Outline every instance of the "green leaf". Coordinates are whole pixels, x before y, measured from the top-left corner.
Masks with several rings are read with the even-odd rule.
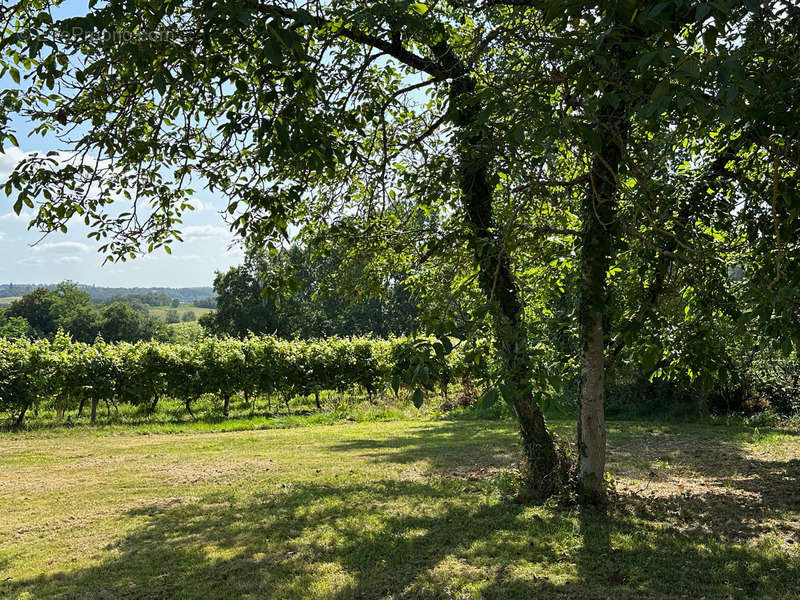
[[[662,354],[661,348],[656,346],[651,346],[644,351],[641,356],[641,362],[640,364],[643,371],[648,372],[654,370]]]
[[[417,388],[414,393],[412,397],[412,402],[417,409],[420,409],[423,403],[424,398],[424,394],[422,388]]]
[[[498,391],[496,387],[492,387],[488,389],[478,398],[477,403],[478,408],[485,409],[495,405],[497,401],[498,397]]]
[[[587,126],[582,129],[583,136],[587,144],[590,146],[593,151],[598,152],[602,151],[602,139],[600,135],[592,128]]]
[[[697,6],[695,15],[695,19],[698,24],[704,21],[706,17],[710,14],[711,10],[710,4],[706,3],[702,3]]]
[[[157,72],[154,77],[153,84],[156,90],[162,95],[165,93],[167,85],[166,80],[162,72]]]

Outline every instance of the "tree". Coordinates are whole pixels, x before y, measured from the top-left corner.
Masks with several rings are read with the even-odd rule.
[[[126,303],[118,302],[110,305],[103,310],[100,332],[104,340],[111,342],[125,341],[130,342],[153,339],[159,332],[159,324],[156,319],[142,314],[134,310]]]
[[[164,246],[179,237],[180,219],[197,178],[227,200],[233,228],[253,247],[275,248],[294,223],[302,239],[348,240],[344,254],[376,257],[367,273],[387,274],[392,256],[411,266],[463,256],[453,288],[482,298],[465,321],[491,326],[501,366],[496,387],[517,415],[534,491],[543,497],[557,488],[562,462],[539,407],[556,382],[529,334],[541,326],[535,310],[554,301],[540,283],[526,290],[529,273],[545,276],[578,293],[576,324],[581,379],[580,484],[589,495],[602,497],[604,474],[603,390],[607,368],[630,352],[648,369],[666,369],[664,345],[637,336],[660,318],[659,306],[668,278],[680,270],[689,317],[699,325],[715,317],[727,304],[726,263],[735,258],[754,267],[752,304],[759,319],[785,323],[779,308],[796,315],[797,269],[788,252],[797,223],[794,202],[797,126],[762,104],[767,97],[787,115],[797,111],[795,91],[775,75],[796,63],[798,10],[781,2],[701,4],[678,0],[648,4],[499,0],[472,5],[344,2],[141,2],[134,7],[117,0],[93,6],[85,16],[54,21],[44,0],[22,0],[8,14],[12,26],[3,43],[11,76],[20,80],[19,66],[32,59],[27,90],[4,90],[0,123],[19,112],[39,123],[40,131],[73,132],[73,124],[92,123],[75,141],[76,160],[65,165],[46,155],[27,158],[9,177],[5,189],[16,194],[16,211],[39,200],[34,222],[46,232],[59,230],[80,213],[111,260]],[[106,210],[120,190],[129,190],[137,208],[150,202],[151,212]],[[553,274],[537,258],[539,248],[554,258]],[[121,32],[130,40],[121,44],[104,42]],[[636,267],[616,280],[617,264]]]
[[[0,314],[0,338],[14,339],[27,338],[33,337],[34,333],[28,322],[22,317],[15,316],[7,317],[4,310]]]
[[[77,285],[71,282],[66,281],[58,284],[53,295],[51,310],[58,328],[62,329],[70,334],[76,341],[91,342],[95,339],[100,329],[100,312],[93,306],[89,293],[78,290]]]
[[[39,288],[15,301],[6,312],[8,317],[22,317],[31,325],[33,337],[52,337],[59,328],[67,331],[78,341],[90,342],[95,338],[99,330],[99,314],[91,302],[90,294],[78,290],[76,285],[70,282],[61,282],[53,292],[45,288]]]
[[[191,192],[187,186],[189,173],[198,172],[212,189],[227,194],[237,230],[255,245],[287,232],[289,219],[330,222],[330,191],[361,202],[387,202],[397,188],[416,193],[403,170],[388,169],[391,157],[419,144],[442,123],[449,123],[454,187],[445,184],[456,201],[449,204],[461,214],[504,364],[503,388],[516,413],[534,485],[543,496],[555,490],[560,460],[531,388],[533,377],[519,296],[494,213],[487,101],[492,88],[480,84],[481,62],[498,36],[483,29],[492,22],[480,13],[479,26],[451,27],[469,16],[457,8],[438,15],[421,4],[403,2],[375,8],[334,4],[315,15],[305,8],[249,2],[152,4],[128,12],[119,1],[91,9],[90,16],[53,22],[38,2],[21,2],[12,15],[22,21],[8,41],[39,52],[37,92],[29,96],[33,108],[51,81],[75,81],[82,91],[44,112],[34,107],[31,117],[61,123],[79,119],[97,122],[77,144],[110,161],[101,171],[84,165],[52,169],[53,158],[36,158],[11,175],[8,188],[17,190],[17,209],[45,190],[60,208],[46,202],[39,211],[53,217],[39,221],[49,230],[62,228],[79,210],[96,229],[96,238],[112,233],[102,248],[112,259],[169,244]],[[155,210],[135,224],[128,211],[110,219],[103,208],[111,190],[128,189],[134,171],[138,198],[150,197]],[[434,86],[429,109],[440,117],[417,121],[392,101],[424,86]],[[96,34],[105,31],[148,32],[148,39],[178,23],[176,34],[157,43],[140,39],[116,47],[97,43]],[[394,59],[381,80],[373,63],[380,54]],[[111,96],[117,99],[116,118],[108,119],[102,108]],[[309,204],[303,190],[315,188],[322,203]],[[381,199],[363,187],[364,177],[377,183]],[[433,181],[443,181],[441,155],[435,162]],[[432,203],[425,193],[410,196],[424,208]],[[81,67],[71,67],[70,55],[82,53]],[[383,114],[393,121],[391,139],[379,132],[388,132]],[[23,98],[14,93],[5,95],[12,106]],[[409,85],[409,78],[421,75],[428,79]],[[87,195],[82,191],[93,185],[99,193]],[[35,183],[21,174],[36,171]],[[113,92],[105,75],[113,70]],[[172,186],[163,174],[173,171]],[[254,177],[239,177],[243,169]]]
[[[53,291],[43,288],[37,289],[16,301],[5,311],[5,315],[17,333],[26,329],[20,319],[32,324],[27,326],[29,331],[24,335],[37,338],[45,337],[52,338],[59,329],[67,333],[77,342],[92,343],[99,334],[109,341],[131,341],[148,340],[161,333],[156,319],[148,316],[146,305],[138,303],[137,298],[133,296],[124,301],[115,302],[99,310],[93,303],[89,294],[79,290],[74,283],[66,281],[58,284]],[[180,321],[176,316],[174,323]],[[134,300],[133,305],[127,300]]]
[[[216,297],[207,297],[209,298],[198,299],[193,301],[193,306],[200,308],[205,308],[216,309]]]
[[[11,303],[5,312],[6,317],[20,317],[26,320],[37,336],[45,336],[54,334],[57,329],[57,322],[52,310],[55,299],[52,293],[45,288],[39,288]]]
[[[217,297],[215,313],[202,318],[201,322],[211,331],[219,335],[245,336],[249,331],[258,334],[274,334],[286,338],[311,338],[373,334],[383,337],[408,334],[415,325],[417,308],[409,289],[400,283],[380,284],[367,289],[358,277],[353,278],[350,298],[344,297],[339,288],[332,285],[331,279],[341,280],[348,277],[349,269],[343,268],[338,256],[317,256],[307,248],[294,246],[271,255],[262,251],[247,252],[244,263],[216,276],[214,286]]]
[[[217,295],[217,310],[200,318],[200,323],[213,333],[239,336],[246,335],[248,331],[258,334],[277,332],[278,326],[274,301],[270,298],[261,295],[263,285],[259,280],[259,276],[257,259],[251,253],[240,266],[232,267],[225,273],[217,273],[214,282],[214,290]]]

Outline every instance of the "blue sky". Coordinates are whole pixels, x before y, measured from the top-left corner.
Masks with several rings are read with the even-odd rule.
[[[19,217],[12,210],[14,199],[0,193],[0,283],[52,283],[68,279],[81,283],[122,287],[143,286],[191,287],[212,285],[215,270],[224,270],[241,262],[242,252],[218,211],[222,205],[207,194],[200,193],[193,202],[197,210],[185,212],[182,229],[185,242],[173,244],[171,256],[162,249],[126,262],[103,264],[103,256],[97,252],[98,242],[87,237],[89,229],[80,222],[73,224],[66,234],[53,233],[42,239],[40,231],[27,229],[31,214],[26,208]],[[18,137],[22,148],[7,148],[0,156],[0,181],[4,180],[24,152],[56,150],[65,150],[49,139]]]
[[[103,257],[97,251],[99,243],[87,237],[88,229],[78,221],[66,234],[54,233],[41,240],[39,231],[27,229],[31,214],[27,209],[19,216],[15,215],[12,208],[15,198],[6,196],[0,189],[0,283],[53,283],[67,279],[82,283],[109,286],[164,286],[173,287],[208,286],[212,284],[215,271],[224,270],[241,262],[242,253],[219,212],[224,202],[200,190],[194,202],[197,210],[186,212],[182,229],[184,242],[173,245],[171,256],[163,250],[123,263],[103,264]],[[32,125],[17,118],[12,125],[21,148],[7,148],[0,155],[0,183],[4,180],[26,152],[71,151],[52,137],[28,136]],[[60,11],[62,15],[75,14],[85,8],[85,2],[69,0],[67,9]],[[7,76],[0,80],[0,86],[11,87],[17,85]]]

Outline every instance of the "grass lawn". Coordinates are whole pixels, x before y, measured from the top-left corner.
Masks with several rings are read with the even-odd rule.
[[[401,420],[251,431],[162,433],[79,427],[0,436],[0,598],[276,598],[708,598],[800,598],[800,432],[696,425],[655,425],[627,422],[610,423],[610,468],[615,474],[618,497],[606,513],[569,507],[519,505],[501,496],[507,471],[520,457],[512,422],[467,420]],[[569,436],[574,426],[564,420],[556,427]]]
[[[198,319],[207,314],[214,312],[214,309],[197,307],[190,304],[180,304],[176,309],[171,306],[164,306],[148,307],[148,312],[150,316],[165,318],[168,311],[175,310],[181,319],[186,312],[193,312]]]

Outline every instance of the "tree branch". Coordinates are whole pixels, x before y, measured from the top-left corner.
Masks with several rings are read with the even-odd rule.
[[[339,27],[330,30],[335,34],[361,44],[364,44],[381,51],[410,67],[425,72],[438,79],[446,79],[452,76],[451,72],[435,60],[418,55],[408,50],[394,40],[386,40],[377,36],[364,33],[348,27]],[[273,5],[256,5],[256,10],[267,15],[297,20],[310,19],[311,24],[320,29],[332,26],[328,19],[315,15],[301,14],[297,11]]]

